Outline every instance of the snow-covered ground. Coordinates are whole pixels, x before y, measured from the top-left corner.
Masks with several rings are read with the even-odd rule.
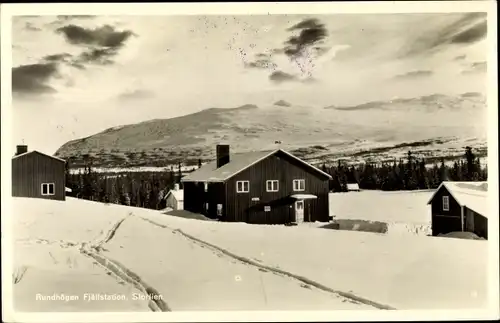
[[[431,233],[431,215],[430,207],[427,203],[433,194],[434,190],[406,191],[401,191],[389,192],[364,190],[359,192],[335,193],[329,195],[330,213],[337,220],[356,220],[374,221],[387,223],[387,234],[405,234],[426,235]]]
[[[162,296],[165,307],[173,311],[194,310],[317,310],[394,308],[399,309],[459,309],[484,308],[487,304],[488,241],[467,240],[407,235],[381,235],[370,233],[320,229],[306,226],[286,227],[200,221],[165,215],[157,211],[91,202],[69,198],[64,202],[16,198],[13,207],[15,252],[14,271],[21,273],[27,268],[20,282],[14,285],[14,303],[17,311],[114,311],[147,311],[152,302],[133,300],[131,294],[144,292]],[[36,294],[63,293],[70,295],[96,293],[127,296],[128,300],[116,301],[72,302],[36,301]],[[383,205],[380,199],[375,205]]]

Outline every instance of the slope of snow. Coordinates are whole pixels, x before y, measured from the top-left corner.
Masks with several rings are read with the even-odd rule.
[[[307,277],[330,287],[359,295],[374,301],[401,309],[467,309],[487,307],[487,270],[488,266],[487,241],[476,241],[419,236],[379,235],[371,233],[348,231],[326,230],[302,226],[295,227],[250,225],[239,223],[222,223],[175,218],[159,214],[144,214],[157,222],[166,224],[215,245],[225,248],[233,253],[253,259],[257,259],[263,263]]]
[[[78,249],[80,243],[90,241],[102,236],[115,220],[124,215],[123,210],[107,209],[105,205],[96,203],[75,204],[62,202],[34,199],[15,198],[12,209],[14,240],[14,249],[13,270],[20,281],[14,285],[14,308],[19,311],[150,311],[146,302],[133,299],[131,295],[138,292],[115,278],[89,258],[81,254]],[[127,295],[127,299],[104,301],[89,301],[84,297],[85,293],[107,295],[113,297]],[[44,296],[52,296],[79,297],[71,300],[49,300],[40,298],[37,294]]]
[[[413,234],[426,235],[431,233],[431,219],[430,206],[426,204],[435,190],[407,191],[386,192],[380,191],[367,191],[340,193],[329,194],[330,213],[336,219],[344,220],[345,219],[356,220],[377,221],[386,223],[388,227],[388,233],[393,234],[405,234],[409,233]]]
[[[142,282],[154,287],[173,311],[194,310],[299,310],[372,309],[374,308],[333,293],[324,292],[301,282],[250,266],[230,258],[215,254],[169,230],[154,225],[133,214],[156,215],[156,211],[97,203],[69,198],[64,202],[16,198],[14,202],[14,220],[15,252],[14,271],[24,273],[20,282],[14,285],[14,302],[16,310],[31,311],[149,311],[147,302],[133,299],[133,295],[141,291],[115,277],[112,268],[106,269],[79,251],[83,246],[102,243],[101,255],[109,262],[116,262],[122,265]],[[85,293],[94,293],[125,296],[128,300],[86,302],[83,297]],[[38,293],[44,295],[63,294],[67,296],[79,296],[78,301],[40,301],[35,298]]]
[[[338,291],[399,309],[448,309],[485,308],[487,301],[488,241],[480,241],[414,236],[389,235],[320,229],[306,226],[291,227],[250,225],[241,223],[224,223],[186,219],[164,215],[157,211],[96,203],[68,198],[65,203],[32,199],[14,199],[13,218],[15,223],[16,253],[15,270],[28,268],[20,283],[14,285],[16,305],[27,310],[53,310],[57,306],[47,302],[41,303],[33,301],[34,295],[40,290],[48,292],[55,290],[70,293],[99,292],[127,294],[129,298],[127,302],[92,302],[88,304],[66,303],[65,308],[96,311],[122,308],[147,310],[147,303],[133,303],[129,295],[135,291],[127,284],[120,284],[119,280],[78,252],[77,246],[84,242],[103,241],[100,255],[125,266],[140,280],[155,288],[172,310],[305,309],[362,309],[373,308],[327,290]],[[226,254],[211,250],[204,241],[229,252]],[[279,272],[305,278],[309,283],[303,283]],[[117,232],[110,234],[113,225]],[[322,290],[311,286],[325,286]],[[115,225],[126,217],[119,227]]]
[[[137,217],[132,217],[124,222],[111,242],[106,245],[107,252],[105,253],[139,275],[158,290],[173,311],[194,310],[315,310],[338,309],[373,309],[366,305],[354,304],[337,295],[311,289],[307,286],[302,286],[299,282],[245,265],[238,261],[213,253],[202,247],[165,228],[158,227]]]

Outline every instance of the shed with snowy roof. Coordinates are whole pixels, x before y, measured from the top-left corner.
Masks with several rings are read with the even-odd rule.
[[[171,208],[173,210],[183,210],[184,196],[184,190],[180,188],[179,184],[175,184],[173,189],[171,190],[165,195],[166,205],[167,208]]]
[[[208,217],[230,222],[244,222],[258,224],[285,224],[295,222],[329,221],[329,213],[328,196],[330,175],[311,165],[299,158],[281,149],[269,151],[254,151],[243,153],[229,154],[229,145],[217,145],[215,160],[186,175],[182,180],[184,191],[184,209],[196,213],[202,213]]]
[[[431,205],[432,227],[432,235],[435,236],[452,232],[472,232],[481,237],[487,239],[488,225],[488,186],[487,182],[457,182],[443,181],[427,203]]]
[[[66,196],[65,177],[65,169],[66,161],[57,157],[48,155],[37,151],[28,151],[28,147],[24,145],[18,145],[16,153],[12,159],[12,196],[17,197],[26,197],[47,199],[64,201]]]

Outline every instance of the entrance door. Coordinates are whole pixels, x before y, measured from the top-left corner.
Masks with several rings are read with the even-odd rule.
[[[304,201],[302,200],[300,200],[295,202],[295,221],[298,223],[304,222]]]

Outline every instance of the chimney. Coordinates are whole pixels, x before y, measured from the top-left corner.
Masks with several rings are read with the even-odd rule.
[[[229,145],[217,145],[216,148],[217,168],[219,168],[230,162],[230,158]]]
[[[179,184],[174,184],[174,191],[178,191],[179,189]]]
[[[16,156],[27,152],[28,150],[28,146],[26,145],[17,145],[16,154]]]

